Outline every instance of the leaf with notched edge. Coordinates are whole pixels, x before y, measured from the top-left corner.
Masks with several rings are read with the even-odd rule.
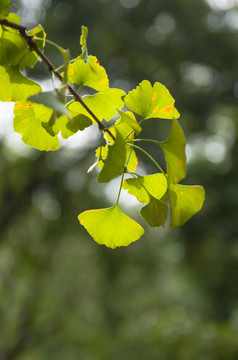
[[[78,218],[81,224],[85,227],[88,232],[99,245],[103,244],[110,248],[114,248],[122,246],[126,246],[135,241],[139,239],[144,233],[144,229],[138,223],[122,212],[117,204],[110,208],[93,210],[86,211],[80,214]]]

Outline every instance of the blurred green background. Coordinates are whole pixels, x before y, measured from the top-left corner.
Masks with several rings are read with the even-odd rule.
[[[66,360],[122,360],[238,360],[238,146],[237,139],[238,89],[238,2],[234,0],[72,0],[66,1],[46,0],[12,0],[12,10],[21,14],[23,24],[33,27],[40,22],[45,28],[48,38],[70,49],[72,57],[80,53],[79,41],[81,25],[89,26],[88,50],[91,55],[96,55],[107,70],[112,87],[123,87],[127,92],[144,79],[161,82],[168,87],[181,114],[180,121],[187,138],[188,175],[184,183],[204,185],[206,192],[206,201],[202,211],[180,229],[151,229],[141,218],[136,219],[146,228],[146,235],[128,247],[112,250],[96,244],[78,223],[77,214],[87,209],[109,206],[113,202],[115,186],[97,185],[95,174],[86,175],[87,168],[92,164],[98,137],[87,131],[85,136],[71,139],[56,153],[42,153],[24,146],[7,122],[12,123],[9,103],[1,106],[0,214],[0,360],[41,360],[53,359]],[[150,121],[143,131],[143,136],[161,139],[166,135],[168,121]],[[122,205],[130,215],[136,218],[139,209],[125,197]],[[140,158],[142,171],[151,172],[156,171],[144,158]],[[46,54],[57,64],[61,60],[51,47],[47,47]],[[38,65],[37,79],[42,81],[47,75],[43,65]],[[158,148],[147,148],[159,159]]]

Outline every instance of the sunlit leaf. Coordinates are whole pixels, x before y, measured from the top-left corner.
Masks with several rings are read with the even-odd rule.
[[[161,199],[167,190],[167,179],[163,173],[159,173],[155,174],[143,176],[138,176],[137,178],[133,178],[124,180],[122,187],[124,190],[128,190],[129,193],[137,198],[138,201],[144,203],[150,203],[150,194],[157,199]]]
[[[39,104],[42,104],[56,111],[57,113],[62,114],[69,116],[69,114],[67,108],[66,108],[63,100],[60,93],[56,90],[51,90],[53,91],[42,92],[34,95],[30,97],[29,98],[28,100],[32,101]]]
[[[169,194],[171,209],[171,227],[175,227],[183,225],[187,221],[194,215],[199,211],[200,211],[203,205],[205,198],[205,192],[203,186],[189,186],[177,184],[169,184]]]
[[[160,143],[165,155],[167,166],[167,174],[169,183],[176,183],[185,178],[186,174],[186,159],[185,150],[186,140],[182,129],[177,120],[173,120],[173,123],[171,131],[166,141]]]
[[[151,118],[159,118],[170,119],[179,117],[179,113],[174,107],[174,103],[175,101],[165,86],[158,82],[155,83],[153,88],[148,80],[143,80],[137,88],[129,92],[127,96],[125,96],[124,101],[126,106],[135,113],[142,116],[143,120]]]
[[[98,118],[101,122],[104,118],[108,122],[117,112],[117,108],[121,108],[123,105],[122,96],[126,93],[122,90],[118,89],[109,89],[104,92],[100,92],[94,95],[88,96],[83,97],[82,99],[85,103]],[[83,114],[90,117],[88,113],[80,103],[76,101],[74,101],[67,104],[69,111],[73,111],[76,114]],[[92,117],[92,120],[95,124],[95,119],[94,121]]]
[[[126,148],[125,143],[120,133],[118,132],[117,131],[117,135],[113,145],[109,146],[108,149],[108,155],[104,163],[104,165],[100,173],[98,178],[98,182],[107,182],[111,180],[113,178],[117,176],[122,174],[124,172],[126,159]]]
[[[127,169],[128,169],[132,172],[134,172],[136,170],[138,163],[138,157],[137,159],[136,153],[130,146],[126,145],[126,165]]]
[[[86,62],[81,57],[77,58],[73,63],[69,64],[68,69],[68,82],[77,84],[80,86],[85,86],[90,87],[98,91],[106,91],[109,87],[109,82],[108,77],[105,70],[99,63],[98,59],[94,56],[89,55],[87,60],[90,62]]]
[[[42,26],[43,25],[39,25],[27,32],[28,35],[37,37],[36,41],[33,37],[33,39],[40,50],[43,51],[45,44],[46,33],[45,32]],[[33,68],[37,62],[39,57],[37,53],[28,49],[28,51],[23,55],[21,60],[19,63],[19,68],[20,70],[24,70],[25,66],[28,66],[29,68]]]
[[[0,63],[1,65],[10,64],[14,66],[18,65],[22,58],[29,50],[26,42],[16,29],[8,28],[4,27],[2,33],[0,40]]]
[[[92,125],[92,120],[87,116],[83,114],[75,115],[75,113],[71,112],[70,113],[71,119],[67,124],[67,128],[73,132],[74,133],[75,133],[79,130],[81,131],[88,127]]]
[[[121,129],[125,128],[124,132],[126,133],[126,137],[127,136],[129,132],[128,132],[127,128],[129,128],[131,133],[131,129],[134,130],[137,135],[141,132],[142,128],[141,127],[136,120],[136,119],[133,113],[128,111],[127,112],[123,112],[119,110],[118,109],[119,116],[120,114],[120,118],[117,122],[116,124],[119,128],[120,126],[120,131],[122,134],[122,130]]]
[[[49,121],[52,115],[53,110],[43,105],[37,104],[32,103],[24,101],[20,101],[15,103],[14,114],[15,115],[14,122],[14,130],[22,135],[22,140],[28,145],[40,150],[47,150],[45,151],[53,150],[57,150],[59,147],[59,141],[57,137],[50,135],[48,131],[42,126],[42,118],[44,118],[45,122]]]
[[[25,77],[20,73],[18,69],[10,65],[0,66],[0,77],[1,81],[0,94],[0,101],[12,101],[23,100],[36,93],[38,93],[41,91],[41,87],[33,81]]]
[[[164,226],[166,222],[167,218],[168,208],[167,199],[168,201],[167,191],[164,196],[159,200],[155,198],[152,196],[150,196],[150,201],[147,205],[142,208],[140,214],[150,225],[150,226],[155,227]]]
[[[144,229],[135,221],[129,217],[120,210],[117,204],[110,208],[86,211],[80,214],[78,218],[81,224],[85,227],[88,232],[98,244],[103,244],[110,248],[114,248],[122,246],[126,246],[135,241],[139,239],[144,233]]]

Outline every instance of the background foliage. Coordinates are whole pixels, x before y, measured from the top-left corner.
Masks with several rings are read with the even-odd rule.
[[[237,171],[237,101],[238,93],[237,72],[238,12],[236,1],[205,1],[173,0],[169,2],[160,0],[75,0],[64,2],[45,0],[31,1],[12,1],[12,11],[18,11],[24,24],[32,26],[42,22],[49,38],[71,49],[72,56],[77,55],[81,24],[89,27],[88,47],[91,53],[96,55],[107,70],[113,86],[123,87],[127,92],[144,79],[162,82],[168,87],[176,101],[188,142],[188,184],[203,184],[207,194],[204,210],[181,228],[160,230],[147,227],[147,235],[127,248],[112,250],[97,245],[78,224],[77,213],[86,209],[112,205],[112,188],[97,184],[93,176],[86,179],[86,170],[92,162],[93,155],[85,139],[80,138],[56,153],[42,153],[20,147],[8,128],[1,136],[0,229],[0,359],[94,359],[154,359],[197,360],[238,359],[238,290],[237,279],[238,261],[237,224],[238,220]],[[142,134],[147,138],[156,133],[163,138],[167,129],[163,120],[146,126]],[[62,59],[49,47],[47,53],[56,64]],[[43,66],[39,65],[39,79],[47,75]],[[155,157],[159,156],[158,148],[148,148]],[[0,116],[2,122],[6,116],[4,107]],[[144,158],[144,168],[150,171],[149,165]],[[134,211],[131,205],[129,210],[132,215]]]

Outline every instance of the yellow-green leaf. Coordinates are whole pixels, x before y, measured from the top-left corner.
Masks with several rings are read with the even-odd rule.
[[[117,204],[110,208],[86,211],[80,214],[78,218],[81,224],[85,227],[88,232],[99,245],[103,244],[113,249],[117,247],[123,246],[127,246],[131,243],[139,239],[144,233],[144,229],[135,221],[129,217],[120,210]]]
[[[104,118],[104,120],[109,121],[117,112],[117,108],[121,108],[123,105],[122,96],[126,93],[122,90],[118,89],[109,89],[104,92],[100,92],[94,95],[86,96],[82,97],[83,101],[98,118],[101,122]],[[74,101],[67,104],[68,110],[73,112],[76,114],[83,114],[90,117],[88,113],[80,103],[76,101]],[[91,118],[94,123],[95,123],[95,119]]]
[[[90,87],[98,91],[106,91],[109,87],[109,82],[108,77],[105,70],[99,63],[98,59],[94,56],[89,55],[87,60],[90,62],[86,62],[81,57],[77,58],[73,63],[69,64],[68,69],[68,82],[77,84],[81,86],[85,86]]]
[[[169,194],[171,209],[171,227],[175,227],[183,225],[187,221],[199,211],[200,211],[203,205],[205,198],[205,192],[203,186],[189,186],[177,184],[169,184]]]
[[[166,194],[159,200],[155,198],[152,196],[150,196],[150,201],[147,205],[142,208],[140,214],[150,225],[150,226],[155,227],[164,226],[166,222],[167,218],[168,208],[167,199],[168,201],[167,191]]]
[[[125,143],[120,133],[118,131],[116,137],[116,138],[113,144],[114,145],[108,146],[108,155],[104,163],[104,165],[100,173],[98,178],[98,182],[107,182],[111,180],[113,178],[117,176],[122,174],[125,168],[126,156],[126,148]]]
[[[17,68],[10,65],[0,66],[0,77],[1,81],[0,94],[0,101],[10,101],[25,100],[30,96],[41,91],[40,85],[22,75]]]
[[[143,176],[139,176],[135,178],[128,179],[123,181],[122,189],[127,190],[132,195],[136,197],[139,202],[146,203],[150,203],[150,194],[157,199],[161,199],[167,190],[167,179],[164,174],[160,173],[149,175]]]
[[[167,174],[169,183],[177,183],[181,180],[185,178],[186,174],[186,159],[185,150],[186,140],[182,129],[177,120],[174,119],[171,131],[166,141],[160,143],[165,155],[167,166]]]
[[[14,114],[15,115],[14,122],[14,130],[22,135],[22,140],[28,145],[40,150],[56,150],[60,147],[58,138],[53,134],[51,135],[42,125],[42,118],[46,122],[50,120],[53,110],[43,105],[30,103],[25,101],[19,101],[15,103]]]
[[[135,113],[142,116],[143,120],[151,118],[161,118],[168,119],[177,118],[180,116],[178,112],[174,107],[174,103],[175,101],[166,87],[157,81],[152,88],[150,81],[145,80],[141,82],[137,88],[129,92],[127,96],[125,96],[124,101],[126,106]]]

